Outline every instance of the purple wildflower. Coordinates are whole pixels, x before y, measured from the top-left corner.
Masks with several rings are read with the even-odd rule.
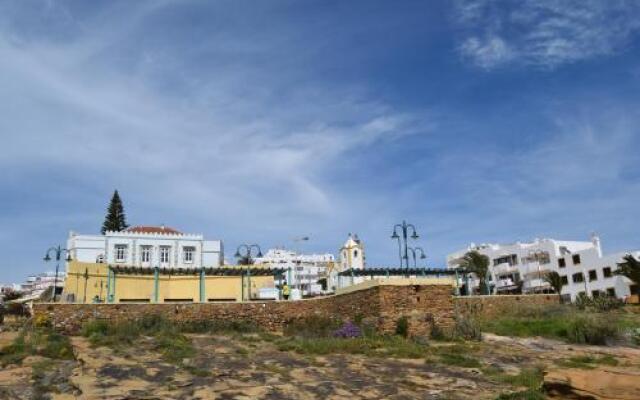
[[[342,327],[335,331],[334,330],[333,336],[337,338],[354,338],[362,336],[361,328],[351,322],[346,322]]]

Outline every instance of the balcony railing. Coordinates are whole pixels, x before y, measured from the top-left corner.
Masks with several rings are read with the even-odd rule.
[[[551,270],[551,264],[541,264],[537,263],[530,263],[522,265],[520,271],[523,276],[538,277],[542,276]]]
[[[547,289],[550,287],[548,283],[542,279],[532,279],[524,281],[523,286],[523,290],[526,291],[535,291],[540,290]]]
[[[515,284],[515,282],[511,279],[500,279],[495,282],[497,288],[507,287],[510,286],[514,286]]]
[[[497,275],[501,275],[506,274],[513,273],[518,271],[518,266],[516,265],[511,265],[508,263],[502,263],[493,267],[494,274]]]

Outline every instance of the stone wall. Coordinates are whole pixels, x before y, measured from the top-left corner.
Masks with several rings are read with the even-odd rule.
[[[560,303],[560,297],[555,294],[540,294],[538,295],[515,295],[481,296],[464,296],[456,297],[452,300],[455,306],[455,311],[463,314],[476,316],[484,318],[490,318],[495,317],[521,306],[538,305],[552,305]]]
[[[333,296],[299,301],[224,303],[146,304],[121,303],[115,304],[56,304],[46,303],[34,304],[33,310],[36,321],[40,319],[49,320],[53,323],[55,328],[70,333],[77,333],[85,322],[96,319],[101,319],[116,322],[135,320],[144,315],[159,314],[172,321],[181,322],[209,320],[242,320],[252,322],[264,329],[272,331],[281,331],[289,321],[314,315],[326,317],[340,318],[344,320],[362,319],[372,322],[381,333],[391,333],[395,331],[397,320],[404,316],[409,319],[409,335],[423,335],[429,333],[433,322],[445,329],[453,325],[454,311],[450,285],[382,285]]]

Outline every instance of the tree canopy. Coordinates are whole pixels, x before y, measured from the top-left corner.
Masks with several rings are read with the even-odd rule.
[[[107,231],[121,231],[127,228],[126,217],[124,211],[123,205],[117,190],[115,190],[110,202],[104,222],[102,226],[101,232],[103,235]]]
[[[555,293],[560,294],[563,286],[564,286],[561,275],[558,272],[554,271],[550,271],[544,275],[544,281],[546,282],[554,289]]]
[[[640,260],[637,260],[632,254],[628,254],[623,257],[623,262],[617,264],[618,268],[615,272],[615,274],[627,277],[629,279],[638,287],[640,287]]]
[[[488,294],[487,275],[490,263],[489,258],[475,250],[473,250],[466,253],[463,257],[460,266],[467,272],[474,273],[480,281],[480,292],[484,294]]]

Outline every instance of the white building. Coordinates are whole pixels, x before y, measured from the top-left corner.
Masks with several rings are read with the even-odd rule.
[[[360,283],[365,280],[365,277],[357,277],[347,278],[338,276],[339,273],[350,269],[364,269],[366,265],[366,261],[364,247],[364,243],[358,238],[357,234],[354,235],[350,234],[347,239],[339,251],[339,261],[331,272],[329,282],[331,290],[334,291],[339,288]]]
[[[120,232],[109,231],[102,235],[84,235],[70,232],[67,244],[72,259],[77,261],[94,263],[100,262],[140,267],[183,268],[217,267],[221,265],[224,258],[222,242],[218,240],[205,240],[201,234],[184,234],[170,227],[134,226]]]
[[[274,268],[284,268],[288,270],[286,274],[287,284],[292,288],[300,290],[303,296],[311,296],[320,295],[326,293],[326,284],[324,289],[321,281],[327,279],[329,269],[334,265],[334,255],[329,253],[323,254],[299,254],[293,251],[277,248],[268,250],[264,256],[254,259],[255,264],[262,264]]]
[[[54,271],[51,271],[43,273],[29,276],[24,283],[20,284],[19,291],[26,297],[38,297],[44,293],[48,289],[54,286],[54,281],[56,286],[58,294],[61,293],[64,286],[66,275],[64,271],[58,271],[57,279]]]
[[[475,250],[489,257],[490,261],[489,274],[489,283],[492,293],[514,293],[521,289],[523,293],[552,292],[551,287],[543,280],[546,272],[557,271],[565,282],[561,294],[567,299],[575,300],[581,292],[591,296],[597,296],[603,293],[622,298],[630,294],[630,282],[627,278],[612,274],[625,254],[640,256],[640,251],[620,253],[603,256],[599,237],[593,235],[591,241],[562,241],[550,239],[537,239],[530,243],[494,244],[471,245],[465,249],[451,254],[447,258],[447,268],[454,268],[458,266],[462,257],[469,251]],[[480,281],[471,277],[469,286],[477,289]],[[460,285],[465,283],[461,278]]]

